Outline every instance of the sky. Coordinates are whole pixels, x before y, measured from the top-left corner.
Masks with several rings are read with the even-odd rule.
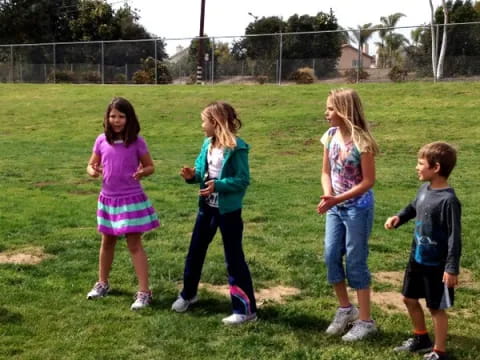
[[[398,1],[386,0],[248,0],[206,0],[204,33],[210,36],[241,36],[250,22],[254,21],[254,16],[260,17],[279,16],[286,20],[293,14],[315,16],[319,11],[328,12],[331,8],[340,25],[345,28],[355,28],[359,25],[368,23],[379,24],[381,16],[386,16],[399,12],[406,14],[399,22],[397,26],[415,26],[430,22],[430,9],[428,0],[404,0]],[[172,39],[194,37],[199,35],[201,0],[126,0],[131,7],[137,10],[140,17],[140,23],[145,27],[147,31],[161,38]],[[188,46],[189,41],[171,40],[167,42],[167,52],[172,56],[177,45]],[[433,0],[435,8],[440,5],[441,0]],[[404,35],[409,38],[410,30],[403,30]],[[122,1],[109,1],[118,4]],[[231,41],[225,38],[219,41]]]

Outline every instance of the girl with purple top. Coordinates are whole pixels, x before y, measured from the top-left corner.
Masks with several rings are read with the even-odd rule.
[[[148,266],[147,257],[141,241],[142,234],[159,226],[158,217],[151,203],[146,196],[140,183],[141,178],[151,175],[154,171],[154,165],[146,144],[143,138],[139,136],[140,126],[133,106],[125,98],[115,97],[108,106],[103,123],[104,133],[98,136],[93,147],[93,152],[88,163],[87,172],[91,177],[96,178],[103,175],[102,187],[98,200],[97,216],[98,230],[102,235],[102,239],[99,257],[99,278],[92,289],[87,295],[87,299],[91,299],[106,296],[110,288],[108,280],[114,255],[115,246],[119,236],[125,235],[132,260],[139,283],[139,290],[131,307],[132,311],[149,306],[152,299],[152,294],[149,288],[148,277]]]
[[[368,240],[373,222],[374,200],[372,189],[375,181],[375,156],[378,152],[378,147],[370,132],[358,94],[353,89],[337,89],[331,91],[327,99],[325,116],[331,127],[326,131],[321,140],[324,146],[323,164],[321,181],[324,193],[317,207],[318,214],[326,214],[325,237],[325,260],[328,280],[333,286],[339,305],[334,319],[325,332],[330,335],[342,335],[349,324],[353,322],[353,327],[341,338],[345,341],[358,341],[375,332],[377,327],[371,317],[370,308],[370,288],[371,276],[367,265],[368,249]],[[359,309],[352,305],[348,296],[345,280],[346,278],[350,287],[356,290]],[[345,256],[345,267],[342,261]]]

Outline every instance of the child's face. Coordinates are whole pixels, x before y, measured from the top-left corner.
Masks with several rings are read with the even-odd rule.
[[[123,132],[124,131],[127,120],[126,115],[123,113],[114,108],[112,108],[109,114],[109,116],[108,121],[114,132],[118,134]]]
[[[202,123],[201,125],[204,132],[205,136],[210,137],[215,135],[215,130],[213,122],[205,116],[203,114],[201,118],[202,119]]]
[[[418,158],[416,168],[417,174],[420,181],[431,181],[438,173],[440,166],[438,163],[431,167],[426,158]]]
[[[325,116],[326,119],[332,127],[338,127],[342,123],[342,119],[341,118],[336,112],[334,109],[334,107],[330,97],[327,98]]]

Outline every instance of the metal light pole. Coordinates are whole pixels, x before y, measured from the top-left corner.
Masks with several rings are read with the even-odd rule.
[[[204,28],[205,8],[205,4],[206,0],[201,0],[201,10],[200,21],[199,44],[198,48],[197,67],[197,79],[196,84],[202,84],[203,74],[204,51],[204,38],[203,40],[204,32]]]

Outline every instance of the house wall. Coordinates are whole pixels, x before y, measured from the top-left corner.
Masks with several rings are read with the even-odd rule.
[[[338,64],[336,69],[342,70],[352,68],[356,68],[356,65],[358,57],[358,51],[351,47],[343,47],[341,56]],[[362,64],[364,68],[370,68],[374,63],[374,59],[362,53]]]

